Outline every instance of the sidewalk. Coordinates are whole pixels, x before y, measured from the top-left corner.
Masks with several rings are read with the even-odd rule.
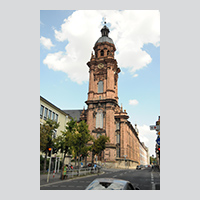
[[[60,173],[56,173],[53,178],[53,174],[50,174],[49,177],[49,182],[47,183],[47,178],[48,174],[40,174],[40,185],[48,184],[48,183],[52,183],[60,181],[62,181],[60,178],[61,173],[59,172]]]
[[[80,176],[74,176],[73,178],[69,177],[68,177],[65,179],[64,180],[60,179],[61,173],[60,171],[58,174],[57,172],[54,176],[54,178],[52,172],[49,176],[49,182],[47,182],[47,178],[48,174],[40,174],[40,186],[48,184],[53,183],[59,182],[72,180],[75,179],[84,177],[97,175],[97,173],[84,175]],[[99,174],[105,173],[101,171]]]

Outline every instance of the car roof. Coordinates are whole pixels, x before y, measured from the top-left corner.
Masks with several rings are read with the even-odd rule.
[[[111,178],[98,178],[94,180],[86,189],[87,190],[123,190],[125,187],[128,182],[129,184],[129,181],[119,179]]]

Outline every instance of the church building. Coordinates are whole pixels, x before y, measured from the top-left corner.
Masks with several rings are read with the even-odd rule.
[[[116,49],[113,40],[109,36],[109,29],[105,24],[101,30],[101,36],[96,42],[93,48],[95,52],[91,54],[90,60],[87,64],[89,68],[89,85],[88,98],[86,102],[88,108],[83,110],[80,116],[80,120],[85,120],[89,127],[91,134],[96,138],[101,135],[105,135],[109,137],[110,141],[106,144],[106,148],[102,154],[102,155],[98,157],[98,161],[102,162],[106,162],[107,166],[110,165],[110,167],[126,167],[124,166],[134,167],[140,163],[140,147],[139,132],[136,124],[134,128],[133,125],[128,120],[129,117],[126,111],[123,107],[118,105],[118,75],[121,71],[115,58],[115,53]],[[146,152],[149,149],[144,148]],[[91,158],[91,155],[88,159],[88,162]]]

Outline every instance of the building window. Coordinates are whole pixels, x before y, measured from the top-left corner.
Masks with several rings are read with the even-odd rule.
[[[99,81],[98,84],[98,93],[103,93],[103,81]]]
[[[104,51],[102,49],[100,52],[101,56],[104,56]]]
[[[51,120],[54,120],[55,113],[53,111],[51,118]]]
[[[98,110],[96,117],[96,128],[103,128],[103,111],[102,110]]]
[[[53,133],[53,139],[56,139],[57,134],[57,130],[54,130]]]
[[[45,108],[44,115],[44,120],[48,119],[47,118],[48,108]]]
[[[41,105],[40,112],[40,118],[42,119],[44,108],[45,107]]]
[[[116,122],[116,130],[120,130],[120,123],[118,122]]]
[[[55,117],[55,121],[58,122],[58,114],[56,114]]]
[[[51,115],[52,111],[50,110],[49,109],[48,118],[51,119]]]
[[[107,54],[108,55],[110,55],[110,51],[108,49]]]
[[[116,141],[116,143],[120,143],[120,136],[121,135],[117,134]]]

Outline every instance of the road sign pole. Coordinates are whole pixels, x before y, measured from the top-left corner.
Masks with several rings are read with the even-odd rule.
[[[58,167],[57,171],[59,174],[60,162],[60,156],[58,159]]]
[[[56,156],[55,165],[55,174],[56,172],[57,162],[57,158]]]
[[[52,151],[52,147],[51,150],[50,157],[49,166],[47,178],[47,182],[49,182],[49,177],[51,165],[51,159]]]

